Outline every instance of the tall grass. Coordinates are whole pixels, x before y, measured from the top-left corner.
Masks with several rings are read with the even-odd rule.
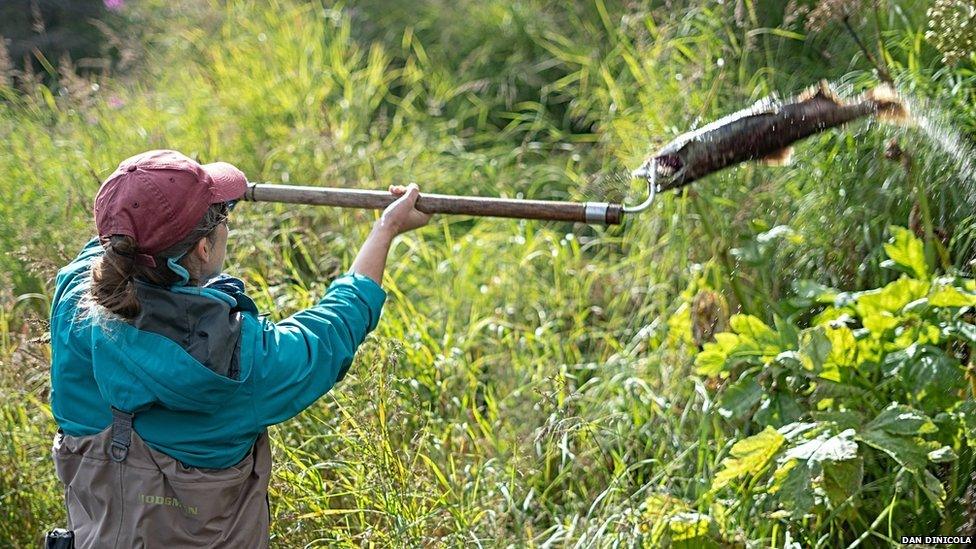
[[[718,289],[735,309],[770,318],[799,277],[851,290],[873,287],[892,277],[880,267],[886,225],[907,223],[914,193],[903,170],[882,158],[885,141],[903,130],[858,125],[804,142],[792,169],[748,166],[701,182],[684,194],[662,196],[648,213],[610,229],[531,222],[445,218],[397,241],[385,282],[390,297],[382,320],[343,384],[298,418],[274,428],[273,531],[275,545],[412,546],[431,544],[496,546],[653,545],[672,539],[677,515],[710,514],[718,526],[711,539],[734,545],[781,545],[786,531],[850,544],[863,530],[755,515],[746,492],[738,501],[711,501],[709,481],[741,432],[713,411],[718,382],[691,374],[696,346],[687,333],[687,307],[699,289]],[[865,88],[873,78],[839,27],[810,36],[785,2],[564,2],[512,1],[330,4],[238,1],[143,3],[127,15],[142,22],[143,61],[128,73],[99,78],[97,90],[54,84],[18,92],[6,89],[0,107],[0,168],[0,229],[2,292],[0,536],[24,546],[64,519],[47,449],[55,427],[46,406],[44,319],[53,273],[91,236],[91,198],[99,182],[126,156],[154,147],[176,148],[203,161],[229,160],[253,180],[373,188],[416,179],[425,191],[561,199],[642,198],[621,174],[675,134],[774,91],[790,93],[822,77]],[[229,271],[243,275],[260,307],[278,319],[310,304],[350,261],[374,213],[246,203],[232,219]],[[864,22],[861,32],[879,32],[892,72],[905,87],[936,97],[950,83],[972,93],[971,63],[949,71],[922,40],[924,2],[891,0],[888,20]],[[950,171],[926,183],[937,223],[965,231]],[[925,144],[902,137],[925,169],[946,163]],[[974,111],[950,106],[964,127],[972,127]],[[779,224],[791,227],[778,238],[756,238]],[[963,245],[954,258],[962,268],[969,259]]]

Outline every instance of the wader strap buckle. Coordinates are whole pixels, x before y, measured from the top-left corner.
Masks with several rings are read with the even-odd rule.
[[[133,413],[124,412],[112,407],[113,421],[111,429],[111,439],[110,456],[113,461],[117,462],[121,462],[125,460],[127,456],[131,442],[132,425]]]

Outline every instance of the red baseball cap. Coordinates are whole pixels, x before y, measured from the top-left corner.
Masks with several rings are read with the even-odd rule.
[[[178,243],[189,235],[203,217],[210,205],[242,198],[247,188],[247,179],[242,171],[230,164],[221,162],[202,165],[174,150],[151,150],[126,159],[102,184],[96,196],[94,207],[96,225],[100,239],[104,244],[112,235],[123,235],[131,237],[137,242],[142,262],[154,267],[155,261],[151,257]]]

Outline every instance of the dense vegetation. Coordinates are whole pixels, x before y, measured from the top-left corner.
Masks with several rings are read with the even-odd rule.
[[[542,545],[833,546],[884,545],[906,534],[974,533],[976,420],[970,356],[976,340],[975,223],[971,150],[964,146],[976,131],[976,75],[971,12],[964,0],[795,1],[770,0],[637,2],[513,0],[390,2],[375,0],[333,5],[296,1],[126,2],[105,19],[111,71],[85,72],[66,60],[33,75],[5,61],[0,86],[0,349],[0,537],[26,547],[64,516],[48,450],[55,427],[46,403],[49,349],[44,338],[53,274],[91,237],[91,200],[101,180],[125,157],[149,148],[172,147],[205,161],[230,160],[255,180],[371,188],[415,179],[428,191],[564,199],[642,199],[640,185],[625,176],[648,153],[677,134],[774,92],[787,96],[824,77],[853,93],[890,77],[925,121],[914,129],[859,123],[803,142],[789,169],[750,165],[702,180],[681,193],[661,196],[650,211],[615,228],[443,217],[398,241],[385,284],[390,295],[382,321],[343,384],[302,415],[274,429],[273,529],[275,545]],[[310,304],[350,261],[374,213],[250,203],[234,211],[228,271],[243,275],[259,305],[278,319]]]

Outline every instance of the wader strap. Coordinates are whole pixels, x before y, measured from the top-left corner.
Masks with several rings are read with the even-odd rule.
[[[121,462],[125,460],[127,456],[131,442],[132,426],[133,413],[124,412],[112,407],[113,421],[111,429],[111,440],[110,455],[112,460],[116,462]]]

